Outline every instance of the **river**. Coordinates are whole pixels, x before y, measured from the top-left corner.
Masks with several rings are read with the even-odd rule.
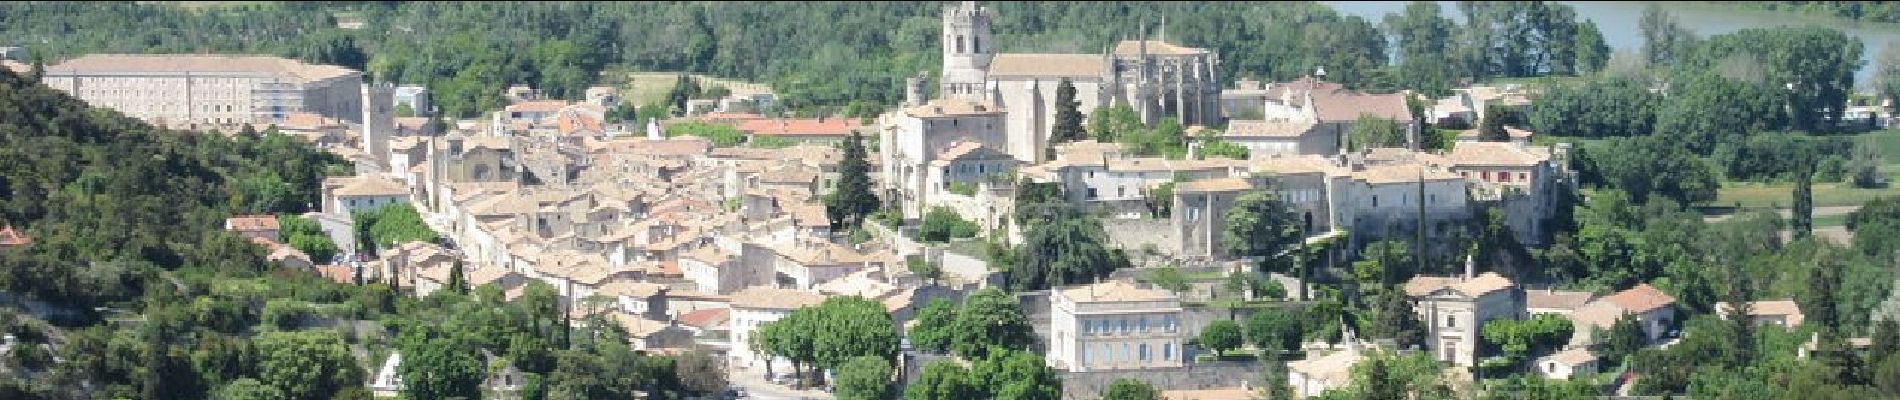
[[[1900,24],[1861,22],[1825,16],[1779,11],[1746,10],[1710,4],[1675,2],[1661,2],[1663,8],[1671,12],[1682,26],[1702,38],[1750,28],[1811,24],[1832,27],[1861,40],[1865,46],[1862,68],[1856,74],[1856,85],[1866,90],[1871,75],[1873,59],[1886,45],[1900,40]],[[1639,52],[1643,41],[1638,23],[1649,2],[1580,1],[1559,1],[1574,8],[1579,18],[1595,21],[1610,46],[1618,51]],[[1321,1],[1342,13],[1364,17],[1375,23],[1382,21],[1385,15],[1401,13],[1407,1]],[[1443,15],[1463,25],[1464,17],[1458,12],[1454,1],[1440,1]]]

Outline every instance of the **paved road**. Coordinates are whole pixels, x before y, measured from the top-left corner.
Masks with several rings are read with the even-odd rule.
[[[764,370],[755,371],[738,368],[733,368],[728,371],[728,378],[731,384],[744,389],[748,395],[747,399],[771,400],[828,399],[834,398],[831,394],[813,390],[797,390],[784,386],[771,383],[764,380]]]
[[[1861,206],[1830,206],[1828,207],[1815,207],[1813,210],[1813,216],[1819,217],[1837,215],[1844,215],[1859,209]],[[1706,222],[1719,222],[1730,218],[1737,214],[1731,213],[1732,214],[1711,215],[1704,218]],[[1792,218],[1792,208],[1784,207],[1776,210],[1779,215],[1784,218]],[[1747,212],[1756,211],[1752,209]]]

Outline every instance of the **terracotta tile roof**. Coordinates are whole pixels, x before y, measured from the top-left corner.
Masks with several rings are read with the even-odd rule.
[[[239,73],[268,75],[305,84],[332,78],[360,75],[359,71],[337,66],[308,64],[292,59],[260,55],[157,54],[92,54],[72,59],[45,69],[48,76],[102,73],[144,72],[149,73]]]
[[[704,330],[715,329],[725,326],[730,317],[730,309],[724,308],[707,308],[693,311],[681,314],[676,317],[680,324]]]
[[[1576,366],[1595,361],[1599,358],[1590,352],[1587,348],[1578,347],[1564,350],[1546,357],[1547,359],[1571,366]]]
[[[727,262],[733,260],[734,256],[719,249],[715,246],[705,246],[687,252],[681,255],[681,259],[690,259],[704,263],[715,268],[719,268]]]
[[[1157,40],[1125,40],[1118,43],[1114,49],[1115,55],[1131,56],[1140,54],[1144,43],[1146,44],[1146,53],[1150,55],[1196,55],[1208,53],[1207,49],[1187,47]]]
[[[1457,144],[1442,156],[1443,161],[1454,166],[1486,166],[1531,167],[1549,160],[1551,156],[1547,151],[1535,151],[1521,147],[1517,144],[1504,142],[1464,142]]]
[[[1268,90],[1268,98],[1277,102],[1290,92],[1297,99],[1307,92],[1313,96],[1313,106],[1319,119],[1324,122],[1341,122],[1354,121],[1363,113],[1368,113],[1374,116],[1402,122],[1410,121],[1412,116],[1403,93],[1383,94],[1369,94],[1350,91],[1337,83],[1322,81],[1309,76],[1291,82],[1275,83]]]
[[[350,284],[354,284],[354,276],[352,267],[348,265],[320,265],[313,268],[319,275],[327,278],[339,283]]]
[[[798,226],[807,227],[828,227],[830,223],[826,207],[820,204],[809,204],[790,207],[788,211]]]
[[[836,117],[826,118],[782,119],[757,119],[740,121],[735,127],[739,131],[757,135],[776,136],[836,136],[841,137],[850,135],[852,129],[860,126],[857,118]]]
[[[1639,314],[1670,305],[1676,302],[1674,298],[1646,283],[1642,283],[1632,288],[1605,297],[1602,299],[1630,312]]]
[[[1364,170],[1351,172],[1353,178],[1369,184],[1381,184],[1417,182],[1421,177],[1429,182],[1456,180],[1463,180],[1462,176],[1445,170],[1433,168],[1423,168],[1419,165],[1367,165]]]
[[[1419,276],[1408,281],[1405,285],[1405,289],[1408,295],[1416,297],[1429,295],[1433,292],[1442,289],[1449,289],[1469,297],[1476,298],[1497,291],[1511,288],[1514,284],[1511,280],[1493,272],[1486,272],[1470,279],[1463,279],[1456,277],[1441,277]]]
[[[1139,158],[1130,158],[1110,159],[1105,162],[1107,169],[1111,171],[1144,172],[1153,172],[1214,171],[1245,164],[1244,162],[1231,159],[1219,158],[1204,160],[1170,160],[1165,158],[1149,157],[1141,157]]]
[[[1300,155],[1296,156],[1277,156],[1259,157],[1248,160],[1250,172],[1288,174],[1311,173],[1321,173],[1331,175],[1344,173],[1345,169],[1336,165],[1332,159],[1319,155]]]
[[[483,286],[483,284],[511,284],[523,281],[521,274],[514,271],[508,271],[502,267],[472,267],[466,271],[469,276],[469,286]]]
[[[1199,180],[1177,184],[1174,190],[1179,193],[1233,192],[1249,190],[1254,187],[1245,178],[1235,178],[1226,178]]]
[[[653,334],[665,329],[671,325],[669,322],[653,320],[642,317],[617,312],[609,313],[610,317],[619,325],[628,332],[629,336],[633,338],[646,338]]]
[[[1558,291],[1530,290],[1526,292],[1526,309],[1554,310],[1573,311],[1587,304],[1597,297],[1592,293],[1579,291]]]
[[[1314,121],[1282,119],[1274,120],[1236,120],[1230,121],[1227,130],[1221,134],[1225,137],[1250,138],[1298,138],[1313,130],[1316,125]]]
[[[812,292],[757,286],[744,289],[731,295],[730,300],[731,307],[738,308],[789,310],[820,304],[826,299],[823,295]]]
[[[666,261],[660,261],[650,266],[648,274],[653,276],[668,277],[678,277],[683,276],[683,273],[677,264],[677,261],[668,260]]]
[[[667,286],[659,284],[645,282],[615,281],[602,286],[597,290],[600,294],[616,296],[626,296],[640,298],[649,298],[667,291]]]
[[[1090,285],[1079,286],[1061,290],[1061,294],[1072,301],[1079,303],[1104,302],[1122,302],[1178,300],[1178,297],[1164,290],[1143,288],[1127,281],[1113,280]]]
[[[1626,313],[1623,309],[1611,303],[1600,300],[1593,301],[1571,312],[1569,316],[1576,328],[1577,333],[1587,332],[1592,328],[1610,329],[1617,320]]]
[[[1099,79],[1104,73],[1104,56],[1091,54],[1044,54],[1022,53],[1004,53],[995,55],[992,59],[988,75],[992,77],[1086,78],[1091,79]],[[1057,82],[1049,82],[1052,86]]]
[[[555,113],[569,104],[565,101],[557,100],[545,100],[543,101],[526,101],[513,104],[504,107],[504,112],[522,112],[545,113]]]
[[[320,129],[326,127],[341,127],[344,125],[338,120],[324,117],[318,114],[305,112],[299,112],[286,114],[284,122],[278,126],[283,129],[290,129],[313,130]]]
[[[241,215],[227,218],[226,225],[226,229],[237,231],[248,231],[279,230],[279,222],[275,216],[267,215]]]
[[[1801,325],[1805,318],[1804,314],[1797,303],[1791,300],[1763,300],[1750,302],[1750,316],[1775,316],[1784,317],[1790,327]],[[1716,312],[1725,317],[1730,311],[1731,305],[1726,302],[1716,303]]]
[[[331,193],[335,196],[396,196],[409,194],[409,189],[404,183],[376,175],[365,175],[361,176],[326,178],[325,186],[335,186]]]
[[[751,113],[738,113],[716,112],[709,112],[696,117],[694,119],[707,122],[722,121],[740,121],[767,118],[761,114]]]

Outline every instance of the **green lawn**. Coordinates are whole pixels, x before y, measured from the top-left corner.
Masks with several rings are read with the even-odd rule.
[[[1838,214],[1836,215],[1827,215],[1815,216],[1813,220],[1813,226],[1818,227],[1844,227],[1846,222],[1847,214]]]
[[[1725,182],[1711,206],[1727,207],[1739,204],[1745,208],[1780,207],[1790,207],[1792,203],[1792,193],[1793,185],[1789,183],[1776,183],[1772,184],[1737,182]],[[1814,207],[1849,206],[1858,206],[1876,197],[1900,195],[1900,188],[1860,189],[1841,183],[1815,183],[1814,188]]]
[[[1769,184],[1742,182],[1724,182],[1717,199],[1711,206],[1733,206],[1739,201],[1743,207],[1767,207],[1771,206],[1788,207],[1792,205],[1792,183]],[[1858,206],[1876,197],[1900,195],[1900,187],[1893,186],[1877,189],[1858,189],[1842,183],[1816,183],[1814,189],[1815,207],[1844,206]],[[1892,179],[1900,172],[1900,130],[1884,130],[1858,135],[1854,140],[1874,145],[1886,161],[1880,169]]]

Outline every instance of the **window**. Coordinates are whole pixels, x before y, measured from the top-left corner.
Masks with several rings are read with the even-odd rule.
[[[1117,186],[1117,197],[1125,197],[1126,195],[1125,191],[1125,187],[1121,186]]]
[[[1139,318],[1138,325],[1138,330],[1142,332],[1149,332],[1148,320],[1146,316]]]
[[[1096,188],[1087,188],[1087,199],[1096,199],[1098,195]]]
[[[1456,315],[1447,315],[1445,322],[1445,327],[1452,328],[1456,327]]]
[[[1490,171],[1481,171],[1481,179],[1486,181],[1490,181],[1491,177]]]
[[[1130,327],[1129,320],[1125,318],[1119,319],[1119,331],[1122,333],[1127,333]]]
[[[1094,333],[1095,329],[1094,325],[1090,324],[1088,321],[1084,320],[1080,324],[1082,328],[1085,333]]]
[[[1528,173],[1524,172],[1519,172],[1518,175],[1518,180],[1521,182],[1528,182]]]
[[[1133,359],[1133,355],[1131,351],[1131,347],[1127,343],[1123,343],[1121,347],[1121,356],[1120,360],[1125,362]]]
[[[1375,208],[1378,207],[1378,198],[1376,195],[1371,197],[1371,207]]]
[[[1149,361],[1149,348],[1147,344],[1140,344],[1138,347],[1138,360],[1143,361]]]
[[[1164,324],[1166,332],[1174,332],[1177,330],[1175,317],[1171,316],[1164,317]]]
[[[1172,361],[1172,347],[1173,349],[1172,343],[1164,343],[1162,349],[1162,355],[1164,361]]]

